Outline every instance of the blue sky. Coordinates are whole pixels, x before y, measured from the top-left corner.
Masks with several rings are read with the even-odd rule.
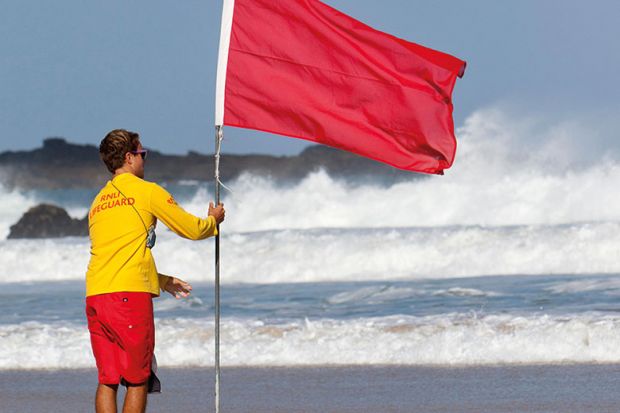
[[[213,102],[221,4],[220,0],[145,1],[85,1],[81,0],[45,1],[2,0],[0,13],[0,151],[38,147],[46,136],[63,136],[73,142],[97,144],[108,130],[119,127],[139,131],[146,146],[170,153],[184,153],[191,150],[207,153],[213,150]],[[523,112],[552,117],[569,117],[583,113],[618,113],[620,93],[620,48],[619,1],[521,0],[416,1],[412,0],[326,0],[328,4],[380,30],[454,55],[469,62],[465,77],[457,82],[454,96],[457,127],[475,110],[499,105],[510,106]],[[308,143],[304,141],[227,127],[224,152],[288,154],[299,152]]]

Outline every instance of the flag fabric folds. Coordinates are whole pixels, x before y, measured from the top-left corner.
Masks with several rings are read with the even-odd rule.
[[[338,148],[380,161],[405,170],[440,174],[452,165],[456,149],[453,119],[452,92],[457,78],[463,75],[466,63],[458,58],[401,39],[374,29],[317,0],[224,0],[216,99],[216,124],[259,130],[304,139]]]

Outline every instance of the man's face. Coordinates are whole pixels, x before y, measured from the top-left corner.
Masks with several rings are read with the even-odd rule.
[[[134,175],[140,178],[144,179],[144,167],[145,161],[143,157],[145,155],[143,154],[138,153],[143,150],[143,147],[140,141],[139,143],[135,152],[139,152],[137,153],[133,153],[129,152],[127,155],[126,162],[129,167]]]

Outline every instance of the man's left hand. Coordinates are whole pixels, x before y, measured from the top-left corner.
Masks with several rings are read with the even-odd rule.
[[[175,277],[170,277],[170,280],[166,284],[163,289],[178,299],[187,297],[191,294],[192,286],[188,283]]]

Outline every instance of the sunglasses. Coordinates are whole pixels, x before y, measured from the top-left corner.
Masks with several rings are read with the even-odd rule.
[[[147,156],[148,151],[146,149],[142,149],[142,150],[131,151],[129,152],[135,155],[140,155],[143,160],[144,160],[148,157]]]

